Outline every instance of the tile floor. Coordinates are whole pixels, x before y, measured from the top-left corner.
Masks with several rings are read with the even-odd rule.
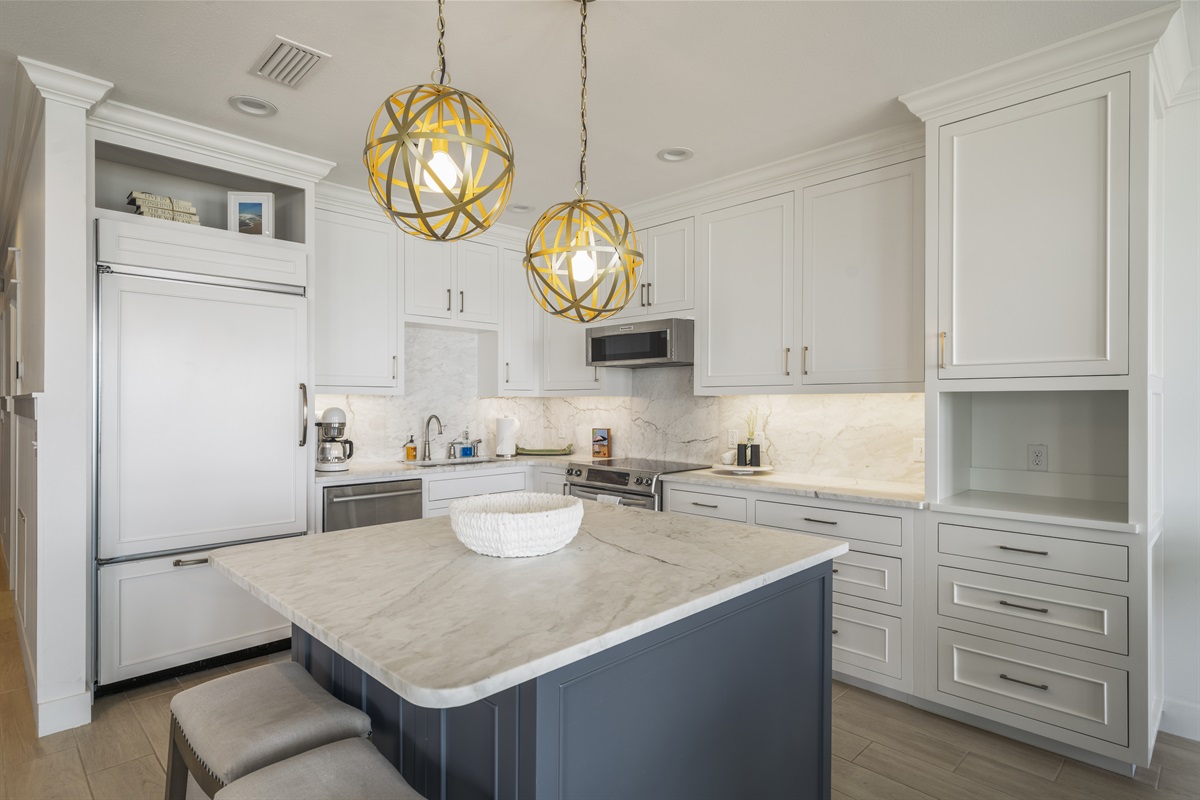
[[[833,800],[1028,800],[1175,800],[1200,797],[1200,743],[1161,734],[1150,769],[1141,769],[1135,778],[1126,778],[841,684],[834,684]],[[0,558],[0,730],[0,800],[162,800],[170,698],[181,690],[226,673],[266,662],[265,657],[143,687],[97,700],[91,724],[37,739],[15,625],[12,594],[3,582],[8,573]],[[194,783],[189,789],[189,798],[204,798]],[[286,652],[273,655],[272,659],[289,658]]]

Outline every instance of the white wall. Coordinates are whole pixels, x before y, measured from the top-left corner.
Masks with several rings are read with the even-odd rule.
[[[1167,155],[1164,269],[1165,307],[1165,515],[1165,699],[1162,729],[1180,735],[1200,740],[1200,568],[1200,223],[1200,102],[1193,93],[1192,101],[1169,107],[1166,119]]]

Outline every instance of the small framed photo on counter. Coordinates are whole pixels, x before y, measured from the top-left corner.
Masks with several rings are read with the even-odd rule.
[[[611,429],[607,428],[594,428],[592,431],[592,457],[595,459],[606,459],[611,457]]]
[[[228,192],[228,229],[240,233],[273,238],[274,224],[274,194],[265,192]]]

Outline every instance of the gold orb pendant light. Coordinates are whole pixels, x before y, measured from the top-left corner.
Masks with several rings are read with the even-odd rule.
[[[399,90],[387,98],[371,120],[363,153],[372,197],[402,231],[424,239],[449,241],[470,238],[488,229],[501,215],[509,199],[514,175],[513,146],[507,133],[487,107],[475,96],[450,86],[445,61],[443,0],[438,0],[438,68],[431,74],[432,83],[415,85]]]
[[[638,284],[638,271],[643,259],[631,221],[625,213],[610,203],[587,199],[587,10],[588,0],[580,0],[581,86],[580,104],[581,116],[580,172],[574,200],[554,205],[544,212],[531,229],[527,241],[524,262],[531,291],[539,304],[548,313],[582,323],[602,320],[619,312],[630,302]]]

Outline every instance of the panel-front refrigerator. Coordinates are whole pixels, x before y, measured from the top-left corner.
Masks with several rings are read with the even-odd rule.
[[[307,357],[306,306],[300,290],[268,285],[215,285],[187,275],[102,265],[99,283],[99,330],[97,620],[98,684],[106,685],[288,637],[286,620],[207,565],[207,552],[217,547],[306,532]]]

